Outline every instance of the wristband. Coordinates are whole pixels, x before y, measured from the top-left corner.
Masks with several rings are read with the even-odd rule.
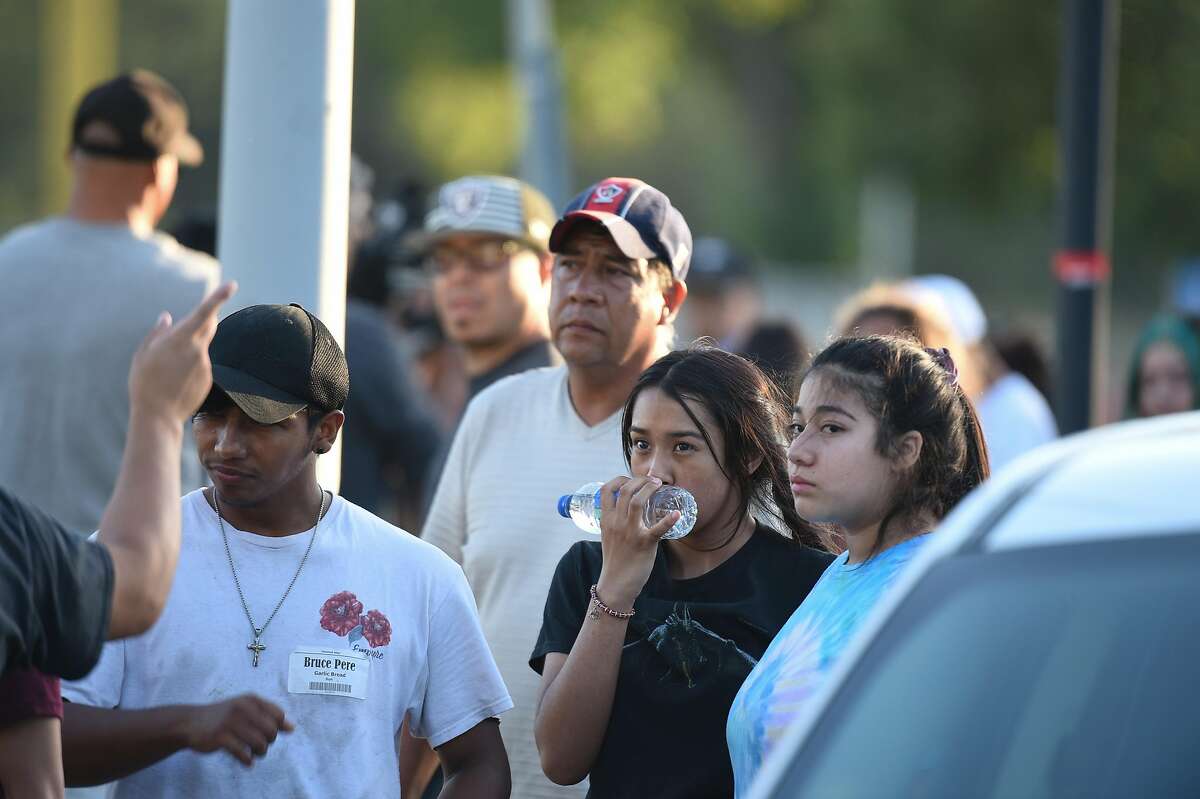
[[[616,619],[625,620],[631,619],[636,613],[635,609],[628,612],[623,612],[615,610],[606,605],[599,597],[597,591],[597,585],[593,584],[590,589],[590,596],[593,604],[593,608],[590,614],[591,618],[595,619],[599,618],[599,610]]]

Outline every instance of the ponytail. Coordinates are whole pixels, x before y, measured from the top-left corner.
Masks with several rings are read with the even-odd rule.
[[[965,458],[958,483],[947,498],[949,507],[953,507],[972,490],[986,480],[990,475],[990,458],[984,434],[974,404],[960,386],[958,392],[959,403],[962,409],[962,424],[965,443]]]

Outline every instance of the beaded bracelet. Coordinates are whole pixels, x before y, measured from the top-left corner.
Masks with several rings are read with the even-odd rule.
[[[591,600],[594,606],[590,614],[592,619],[598,619],[599,617],[597,610],[602,611],[612,617],[623,620],[631,619],[635,614],[637,610],[632,610],[628,612],[617,611],[611,608],[602,602],[598,596],[597,589],[597,585],[593,584],[590,589],[590,594]]]

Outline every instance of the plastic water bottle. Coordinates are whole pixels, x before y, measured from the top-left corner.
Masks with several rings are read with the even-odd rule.
[[[697,505],[690,492],[677,486],[663,485],[651,497],[644,510],[643,521],[648,528],[672,511],[679,511],[680,517],[663,538],[668,539],[682,538],[691,532],[697,517]],[[600,533],[601,498],[600,494],[603,484],[597,482],[584,485],[575,492],[558,498],[558,511],[561,516],[571,519],[582,530],[596,534]]]

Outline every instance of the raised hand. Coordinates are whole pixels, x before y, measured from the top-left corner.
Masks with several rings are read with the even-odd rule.
[[[208,346],[216,330],[218,309],[237,289],[236,283],[229,282],[214,290],[183,320],[173,326],[170,314],[164,312],[142,342],[135,354],[129,376],[131,406],[135,413],[159,414],[177,423],[185,422],[203,401],[211,387],[211,365],[208,358]]]

